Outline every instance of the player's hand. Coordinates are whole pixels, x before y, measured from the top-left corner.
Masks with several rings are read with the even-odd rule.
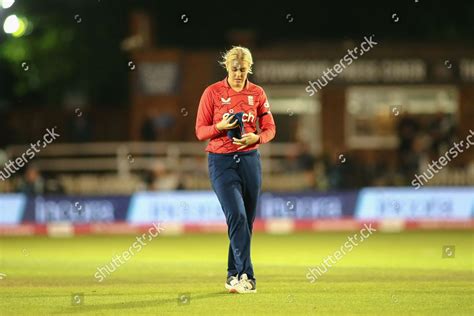
[[[230,115],[224,118],[220,122],[216,124],[216,128],[220,131],[225,130],[232,129],[236,127],[238,123],[238,121],[236,118],[234,122],[230,122],[233,117],[234,119],[234,115]]]
[[[251,145],[252,145],[258,142],[260,138],[260,136],[256,134],[252,133],[245,133],[247,134],[243,134],[240,139],[234,137],[233,140],[234,140],[233,144],[238,145],[240,145],[241,146],[237,149],[239,150]]]

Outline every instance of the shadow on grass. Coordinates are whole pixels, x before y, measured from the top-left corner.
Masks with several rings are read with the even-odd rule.
[[[84,305],[72,306],[72,305],[68,308],[56,312],[53,314],[65,314],[63,313],[71,314],[78,313],[95,312],[111,310],[121,310],[139,308],[144,308],[157,307],[169,304],[172,304],[176,306],[176,308],[181,307],[185,308],[190,305],[191,305],[193,301],[220,296],[229,295],[226,291],[214,292],[216,293],[198,294],[194,295],[190,292],[190,302],[187,304],[179,303],[178,293],[175,298],[165,299],[156,299],[137,301],[126,301],[113,303],[103,304],[88,304],[86,300]],[[173,305],[168,305],[169,308]],[[103,296],[109,296],[107,295],[100,295]],[[112,296],[116,296],[115,294]]]

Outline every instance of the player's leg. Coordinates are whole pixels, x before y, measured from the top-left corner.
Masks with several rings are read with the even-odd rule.
[[[238,273],[235,263],[234,255],[231,244],[229,242],[228,260],[227,277],[238,275]]]
[[[237,269],[235,265],[235,261],[231,244],[229,243],[228,259],[227,278],[225,286],[226,290],[227,289],[231,292],[233,292],[234,288],[239,282]]]
[[[256,216],[258,199],[260,192],[262,179],[261,178],[261,170],[260,155],[258,151],[251,154],[241,156],[239,169],[239,173],[243,183],[244,183],[243,188],[244,205],[246,210],[247,224],[249,228],[250,234],[252,234],[254,221]],[[253,268],[253,264],[249,264],[248,270],[244,270],[249,279],[255,279]],[[250,241],[249,239],[249,249],[250,247]],[[252,262],[250,258],[248,262]]]
[[[250,233],[247,221],[246,212],[242,194],[242,185],[240,177],[237,171],[237,167],[238,162],[231,156],[209,154],[209,172],[213,189],[217,196],[225,215],[228,228],[228,233],[233,254],[234,265],[238,273],[240,274],[251,266],[250,257]],[[228,265],[232,268],[230,261]]]
[[[233,254],[235,268],[239,274],[251,267],[250,256],[250,232],[247,221],[245,206],[243,201],[241,184],[240,184],[239,180],[228,181],[234,177],[230,171],[226,176],[229,179],[225,181],[224,176],[215,181],[215,190],[225,215],[228,228],[228,233]]]
[[[213,191],[217,194],[214,184],[216,178],[220,177],[224,172],[221,166],[221,162],[219,161],[216,167],[216,159],[219,159],[220,156],[216,155],[210,153],[208,157],[208,168],[211,185]],[[234,276],[238,281],[238,272],[236,266],[231,243],[229,242],[228,258],[227,279],[225,286],[228,289],[232,288],[235,281]],[[216,168],[221,168],[217,171]],[[222,209],[222,202],[221,207]],[[228,231],[229,234],[229,228]],[[226,214],[225,215],[227,218]],[[219,200],[219,196],[218,197]]]
[[[245,204],[247,218],[250,231],[252,234],[253,228],[253,224],[256,216],[257,210],[258,199],[260,194],[262,182],[262,171],[260,157],[260,153],[257,151],[255,155],[247,155],[248,159],[244,159],[244,163],[242,166],[245,168],[240,169],[241,175],[245,184],[244,187],[244,206]]]
[[[253,227],[253,223],[256,216],[257,204],[261,186],[261,172],[260,155],[257,151],[253,153],[240,156],[239,172],[243,185],[243,190],[244,204],[246,209],[247,223],[250,232],[249,249],[251,244],[251,238]],[[235,291],[239,293],[256,293],[256,281],[250,256],[249,258],[250,265],[241,274],[239,282],[235,287]]]

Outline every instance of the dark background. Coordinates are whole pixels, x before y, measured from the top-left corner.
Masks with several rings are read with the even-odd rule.
[[[10,14],[23,15],[34,24],[34,30],[30,35],[14,38],[0,30],[0,109],[25,106],[58,106],[65,93],[71,90],[80,90],[86,92],[89,103],[95,106],[118,106],[127,107],[129,103],[129,69],[126,64],[130,58],[120,47],[121,42],[130,32],[130,11],[141,8],[153,17],[154,45],[160,48],[175,48],[194,51],[208,49],[224,50],[233,44],[229,37],[231,31],[251,32],[257,47],[278,43],[289,45],[305,42],[356,39],[375,33],[379,41],[428,42],[438,42],[447,45],[463,45],[474,42],[474,1],[359,1],[355,2],[337,1],[318,1],[281,3],[275,2],[242,2],[230,3],[218,1],[208,2],[183,3],[175,1],[119,1],[103,0],[96,1],[70,0],[66,1],[46,0],[42,1],[17,1],[10,9],[0,9],[1,23]],[[12,52],[22,48],[25,56],[12,57]],[[28,63],[29,71],[25,72],[21,66],[24,61]],[[188,18],[187,23],[183,23],[182,14]]]

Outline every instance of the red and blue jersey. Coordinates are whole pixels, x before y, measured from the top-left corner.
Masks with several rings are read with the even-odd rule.
[[[244,126],[245,133],[252,132],[260,136],[259,142],[241,149],[240,151],[248,151],[258,148],[259,144],[267,143],[273,139],[276,132],[276,128],[273,117],[270,111],[270,106],[263,88],[247,80],[244,88],[238,92],[232,89],[226,79],[215,83],[207,87],[201,97],[198,110],[195,129],[196,135],[199,140],[210,140],[205,150],[208,152],[219,153],[228,153],[237,152],[238,145],[233,144],[233,140],[227,137],[227,130],[220,131],[216,128],[216,124],[220,122],[225,115],[231,115],[240,112],[244,113],[242,119]],[[260,133],[257,132],[257,120],[260,129]]]

